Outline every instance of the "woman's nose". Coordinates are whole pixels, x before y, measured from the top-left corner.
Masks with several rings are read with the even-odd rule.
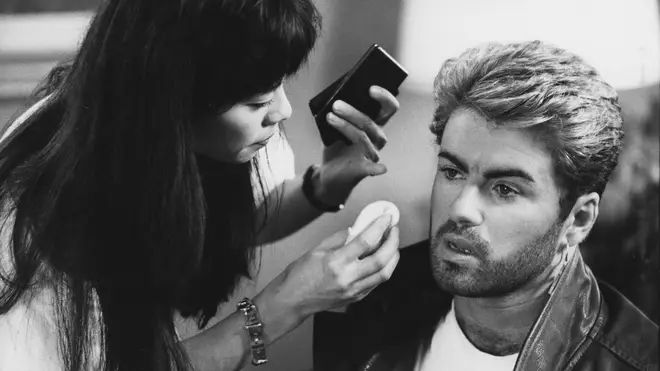
[[[292,113],[292,108],[287,96],[282,86],[277,89],[274,102],[269,121],[273,124],[286,120],[291,117]]]

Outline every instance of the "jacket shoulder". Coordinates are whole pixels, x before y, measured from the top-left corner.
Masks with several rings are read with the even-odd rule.
[[[658,333],[658,325],[651,320],[638,308],[624,296],[609,284],[599,281],[599,285],[607,312],[607,319],[602,330],[595,335],[594,342],[625,363],[631,365],[632,369],[645,370],[658,369]]]

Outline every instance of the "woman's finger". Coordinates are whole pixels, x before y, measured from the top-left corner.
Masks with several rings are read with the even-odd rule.
[[[354,288],[356,292],[360,293],[360,300],[366,296],[365,293],[368,294],[379,285],[385,282],[390,279],[398,264],[400,258],[400,254],[398,250],[396,252],[387,263],[384,268],[370,276],[366,277],[355,284]]]
[[[393,256],[398,254],[399,244],[399,227],[393,226],[384,237],[384,241],[379,248],[370,254],[368,253],[361,256],[361,260],[356,265],[357,267],[355,272],[356,280],[360,280],[370,276],[376,274],[386,268]]]
[[[371,97],[376,100],[380,103],[381,109],[378,116],[375,120],[376,124],[382,126],[386,124],[389,120],[398,110],[400,106],[398,101],[395,96],[386,89],[378,86],[372,86],[369,92]]]
[[[367,158],[364,154],[362,157],[350,162],[348,166],[344,168],[345,174],[349,174],[349,168],[350,170],[350,174],[354,174],[358,181],[366,177],[382,175],[387,172],[387,168],[385,164],[378,162],[374,162],[374,159]],[[350,146],[355,148],[347,148],[345,150],[350,152],[349,156],[357,158],[359,155],[363,154],[363,150],[356,146]]]
[[[331,236],[323,240],[320,244],[316,249],[319,250],[337,250],[344,246],[348,235],[348,229],[344,229],[337,232]]]
[[[390,228],[391,216],[387,213],[380,216],[370,223],[368,227],[343,248],[337,251],[337,253],[341,254],[341,258],[345,262],[349,264],[357,262],[360,257],[369,255],[378,249],[383,245],[383,237]],[[356,279],[365,276],[365,274],[360,275],[356,273]],[[358,270],[363,268],[357,267]]]
[[[372,142],[364,131],[358,128],[331,112],[327,116],[327,120],[329,124],[338,130],[350,140],[354,144],[362,144],[364,149],[366,150],[365,157],[374,162],[378,162],[380,159],[378,151]]]
[[[364,171],[364,176],[376,176],[384,174],[387,172],[387,166],[381,163],[375,163],[371,161],[365,160],[363,164],[362,163],[362,168]]]
[[[333,103],[333,113],[366,133],[369,138],[376,146],[379,149],[383,148],[387,142],[387,138],[384,133],[381,127],[378,126],[376,122],[366,115],[347,103],[340,100],[338,100]]]
[[[354,300],[352,301],[354,302],[358,302],[362,300],[368,296],[377,286],[375,286],[371,288],[366,290],[367,291],[362,291],[357,295],[356,295]]]

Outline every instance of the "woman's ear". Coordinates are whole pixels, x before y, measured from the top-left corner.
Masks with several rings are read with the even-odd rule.
[[[566,234],[567,241],[570,246],[575,246],[583,242],[590,232],[595,223],[598,216],[600,196],[594,192],[580,196],[575,203],[568,217],[569,223]]]

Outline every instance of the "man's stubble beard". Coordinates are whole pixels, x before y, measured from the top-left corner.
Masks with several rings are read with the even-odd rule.
[[[430,253],[434,277],[441,289],[454,295],[466,297],[498,297],[506,295],[515,291],[543,273],[552,262],[554,258],[562,225],[561,221],[557,220],[543,235],[538,237],[502,260],[496,261],[488,260],[488,255],[491,250],[489,245],[473,232],[459,228],[453,221],[449,221],[442,225],[432,239]],[[477,268],[468,268],[457,263],[440,259],[438,255],[442,235],[450,232],[468,239],[479,252],[479,263]]]

